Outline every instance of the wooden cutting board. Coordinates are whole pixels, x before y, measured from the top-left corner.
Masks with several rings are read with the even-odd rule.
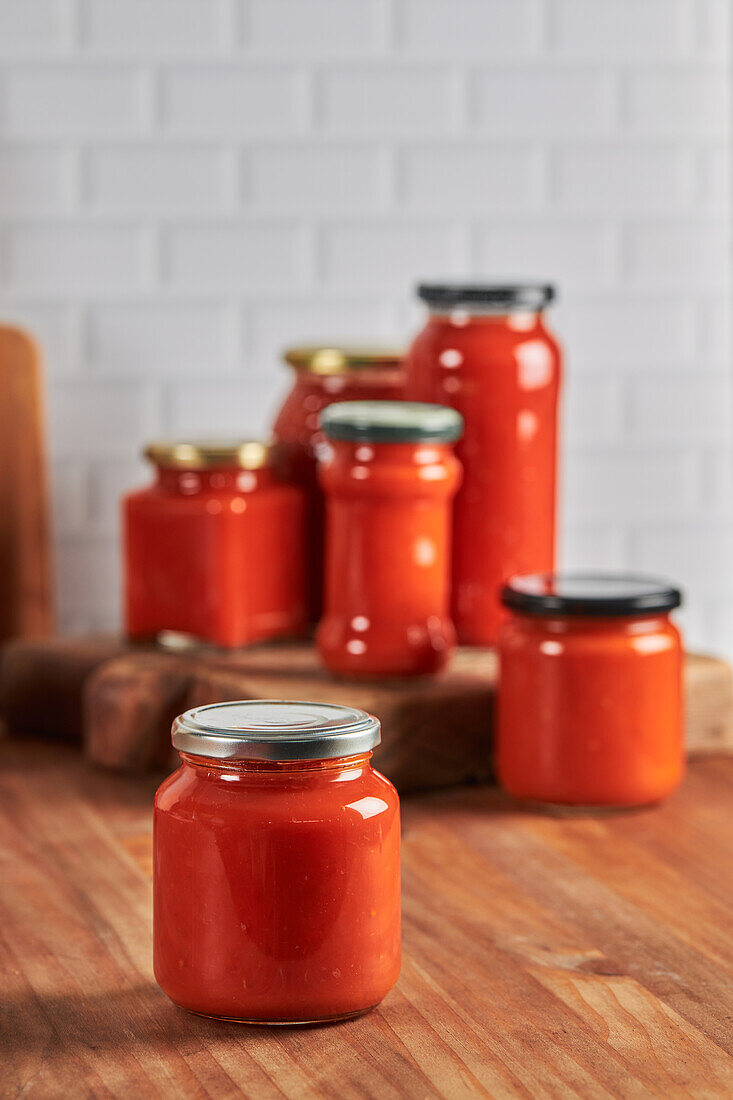
[[[0,640],[15,637],[47,635],[53,628],[53,610],[48,505],[44,442],[42,366],[37,346],[28,334],[15,327],[0,325]]]
[[[14,731],[82,740],[89,760],[130,773],[169,767],[175,759],[169,742],[172,718],[193,705],[240,698],[305,699],[354,705],[377,715],[382,722],[383,741],[375,753],[376,764],[403,792],[490,779],[496,658],[491,650],[459,649],[448,668],[437,677],[367,682],[334,679],[319,665],[313,646],[303,642],[254,647],[234,653],[197,649],[171,652],[132,646],[114,637],[13,642],[5,645],[0,662],[0,711]],[[691,655],[686,662],[687,714],[687,746],[690,754],[733,752],[733,677],[729,665],[715,658]]]

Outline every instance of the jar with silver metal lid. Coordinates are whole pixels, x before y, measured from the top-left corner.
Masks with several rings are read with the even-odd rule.
[[[315,1023],[358,1015],[377,1005],[397,981],[400,965],[400,803],[393,785],[370,766],[371,753],[380,740],[379,720],[356,708],[323,703],[255,700],[207,705],[188,712],[174,721],[172,739],[183,763],[157,790],[154,817],[154,964],[157,983],[176,1004],[204,1015],[261,1024]]]

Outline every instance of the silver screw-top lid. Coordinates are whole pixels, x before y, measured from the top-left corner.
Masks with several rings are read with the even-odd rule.
[[[205,705],[188,711],[174,720],[172,731],[172,743],[177,750],[196,756],[234,760],[294,761],[323,759],[356,755],[369,751],[380,742],[380,722],[365,711],[345,706],[322,703],[274,700],[246,700]]]

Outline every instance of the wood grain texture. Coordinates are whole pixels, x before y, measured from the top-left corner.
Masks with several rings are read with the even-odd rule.
[[[0,574],[2,589],[0,596],[0,640],[13,637],[49,634],[53,628],[53,609],[47,484],[45,460],[43,382],[40,354],[32,338],[22,329],[0,324]]]
[[[55,637],[40,639],[20,639],[6,643],[0,650],[0,713],[10,727],[24,733],[73,741],[81,741],[83,724],[83,686],[97,668],[130,651],[127,643],[114,636],[90,636],[86,637]]]
[[[380,1008],[359,1020],[319,1029],[259,1029],[204,1020],[175,1008],[155,986],[151,970],[150,807],[155,781],[94,772],[68,747],[5,741],[0,779],[0,983],[2,1096],[59,1097],[304,1098],[525,1098],[529,1100],[638,1100],[645,1097],[726,1098],[733,1095],[733,832],[729,825],[733,783],[733,759],[694,761],[682,791],[663,808],[622,814],[544,816],[526,811],[485,786],[404,799],[404,968],[399,983]]]

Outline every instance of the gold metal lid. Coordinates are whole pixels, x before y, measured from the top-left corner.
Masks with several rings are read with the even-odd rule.
[[[314,346],[291,347],[284,350],[283,355],[284,361],[297,371],[302,371],[319,375],[329,375],[340,374],[355,370],[384,369],[397,369],[403,365],[404,351],[392,348],[366,347]]]
[[[205,469],[232,467],[250,470],[258,469],[272,465],[275,455],[277,444],[253,440],[223,441],[212,441],[163,441],[153,442],[144,449],[144,456],[158,467],[193,471]]]

